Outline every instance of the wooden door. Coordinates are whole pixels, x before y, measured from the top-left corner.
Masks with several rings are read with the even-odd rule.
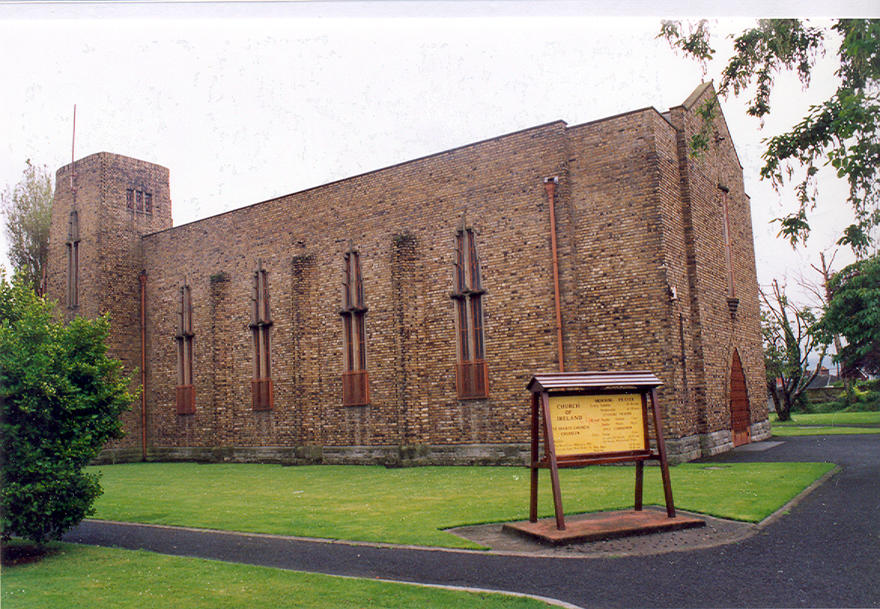
[[[750,410],[746,384],[740,358],[736,349],[734,353],[730,378],[730,407],[734,446],[739,446],[750,442]]]

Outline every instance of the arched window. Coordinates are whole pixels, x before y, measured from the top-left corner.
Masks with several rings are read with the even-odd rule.
[[[750,408],[745,377],[738,352],[735,348],[733,355],[730,378],[730,400],[731,422],[734,446],[750,443]]]

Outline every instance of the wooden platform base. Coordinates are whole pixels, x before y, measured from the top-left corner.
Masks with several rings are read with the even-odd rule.
[[[595,541],[706,526],[705,521],[695,517],[678,515],[674,518],[668,518],[665,511],[650,509],[639,511],[629,510],[565,516],[566,529],[561,531],[556,528],[555,518],[542,519],[535,522],[523,521],[504,524],[502,530],[523,535],[553,545],[564,545],[578,542]]]

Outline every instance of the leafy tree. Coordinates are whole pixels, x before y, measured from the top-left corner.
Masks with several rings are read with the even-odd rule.
[[[5,538],[14,534],[40,543],[58,537],[92,512],[92,502],[102,493],[96,476],[81,471],[109,439],[122,437],[119,416],[135,398],[128,392],[129,379],[123,375],[120,362],[107,356],[105,343],[109,330],[109,320],[105,317],[94,320],[78,318],[66,325],[55,320],[54,304],[35,294],[22,275],[17,275],[11,283],[0,273],[0,429],[2,436],[0,453],[0,535]]]
[[[761,175],[778,190],[792,180],[799,205],[797,210],[777,220],[781,226],[780,233],[794,245],[807,239],[810,231],[808,214],[816,204],[818,166],[831,164],[839,177],[848,181],[849,191],[848,201],[854,212],[855,221],[845,229],[837,243],[851,247],[858,256],[866,256],[872,242],[871,233],[880,223],[880,187],[876,184],[880,165],[880,19],[839,19],[834,21],[829,30],[811,26],[806,21],[795,19],[763,19],[734,38],[734,51],[722,73],[717,91],[721,97],[751,91],[747,113],[760,119],[771,113],[770,98],[776,76],[783,71],[794,71],[805,88],[809,85],[816,59],[824,53],[824,42],[831,31],[841,39],[837,54],[839,66],[836,72],[839,81],[837,91],[823,103],[812,106],[802,120],[788,131],[768,138]],[[715,55],[707,22],[703,20],[686,28],[679,21],[663,21],[659,36],[667,39],[673,47],[704,64]],[[705,133],[717,106],[717,99],[711,99],[702,109],[704,130],[691,140],[692,152],[696,154],[709,143]]]
[[[872,374],[880,374],[880,254],[846,267],[832,276],[829,285],[830,298],[822,322],[823,329],[829,334],[841,334],[846,340],[847,344],[840,349],[835,357],[843,364],[843,374],[847,376],[859,370]]]
[[[45,166],[36,166],[28,159],[21,180],[13,187],[8,186],[0,195],[0,211],[5,217],[5,227],[9,245],[8,254],[13,268],[24,275],[38,293],[42,294],[42,284],[48,253],[48,242],[53,200],[53,190],[51,177]]]
[[[820,330],[818,318],[809,307],[797,307],[788,300],[783,288],[774,280],[771,286],[771,292],[769,296],[762,289],[761,294],[762,301],[761,324],[768,391],[773,401],[779,421],[790,420],[792,408],[803,400],[803,395],[807,387],[816,377],[826,354],[828,341]],[[818,362],[814,370],[810,371],[808,362],[810,355],[818,351]]]

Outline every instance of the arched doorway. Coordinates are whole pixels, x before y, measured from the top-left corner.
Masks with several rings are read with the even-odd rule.
[[[736,349],[734,351],[730,379],[730,407],[734,446],[739,446],[750,442],[750,408],[745,378],[740,358]]]

